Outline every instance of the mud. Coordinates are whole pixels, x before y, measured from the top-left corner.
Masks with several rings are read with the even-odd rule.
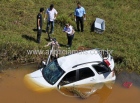
[[[19,67],[21,68],[13,69],[9,69],[0,74],[0,103],[47,103],[45,102],[52,103],[140,103],[140,76],[135,73],[130,73],[122,72],[121,74],[117,75],[117,79],[114,85],[111,86],[105,85],[100,88],[94,93],[87,98],[85,99],[81,99],[77,97],[71,96],[69,96],[64,95],[57,90],[53,90],[48,92],[44,91],[45,92],[40,92],[34,91],[30,89],[25,85],[24,76],[27,74],[32,72],[36,70],[37,68],[36,64],[32,65],[28,65]],[[128,88],[123,87],[123,85],[122,84],[126,81],[128,81],[133,83],[132,87]],[[67,95],[68,95],[71,93],[67,93]]]

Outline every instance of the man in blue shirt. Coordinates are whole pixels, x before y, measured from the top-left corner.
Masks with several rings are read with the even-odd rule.
[[[82,7],[80,2],[77,3],[77,8],[75,10],[74,15],[77,26],[77,31],[80,31],[79,24],[80,22],[81,26],[81,32],[85,31],[84,30],[84,20],[86,20],[86,13],[84,7]]]

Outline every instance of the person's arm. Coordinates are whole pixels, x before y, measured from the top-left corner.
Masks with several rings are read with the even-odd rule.
[[[49,46],[53,43],[51,42],[48,43],[48,44],[43,47],[45,47]]]
[[[44,20],[45,22],[47,15],[47,14],[45,12]]]
[[[53,43],[51,42],[50,42],[46,45],[49,46]]]
[[[63,32],[67,31],[66,30],[66,27],[64,27]]]
[[[76,22],[76,15],[74,15],[74,19]]]
[[[46,20],[47,16],[47,9],[44,15],[44,22]]]
[[[75,22],[76,20],[76,10],[75,8],[74,17]]]
[[[84,8],[83,7],[83,12],[84,16],[83,14],[84,20],[86,20],[86,12]]]
[[[56,19],[57,15],[56,13],[54,18]]]
[[[40,29],[40,19],[38,19],[38,26]]]
[[[38,16],[37,22],[38,20],[37,24],[38,22],[38,30],[42,29],[40,27],[40,16]]]
[[[59,49],[60,47],[60,46],[58,42],[56,42],[56,43],[58,47]]]
[[[56,19],[56,18],[58,14],[59,13],[55,10],[54,18]]]
[[[82,15],[85,17],[83,18],[86,18],[86,14]]]

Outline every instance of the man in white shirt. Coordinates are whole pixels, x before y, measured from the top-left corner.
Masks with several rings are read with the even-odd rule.
[[[63,31],[67,33],[67,37],[68,41],[67,45],[69,49],[70,49],[70,48],[72,45],[72,39],[73,41],[75,31],[74,30],[72,26],[68,23],[69,24],[66,24],[63,30]]]
[[[48,33],[48,37],[50,41],[50,34],[52,34],[54,30],[54,22],[58,13],[54,7],[53,3],[52,5],[51,3],[50,8],[47,9],[45,15],[44,19],[45,21],[47,16],[47,22],[46,33]],[[49,31],[49,27],[51,26],[50,33]]]

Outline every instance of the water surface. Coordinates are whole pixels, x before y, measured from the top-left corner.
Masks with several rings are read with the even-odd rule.
[[[102,86],[98,91],[91,95],[86,99],[81,99],[77,97],[71,97],[62,95],[58,90],[53,90],[49,92],[43,91],[45,92],[37,92],[30,89],[25,85],[24,76],[27,74],[32,72],[36,70],[37,68],[36,64],[32,65],[28,65],[19,67],[21,68],[13,69],[9,69],[4,71],[4,73],[0,73],[0,102],[3,103],[47,103],[45,102],[52,103],[140,103],[140,80],[140,76],[139,76],[134,73],[129,74],[124,72],[117,76],[117,79],[115,83],[112,87],[112,89],[110,89],[106,86]],[[128,88],[124,88],[122,85],[124,81],[129,81],[133,83],[132,87]]]

